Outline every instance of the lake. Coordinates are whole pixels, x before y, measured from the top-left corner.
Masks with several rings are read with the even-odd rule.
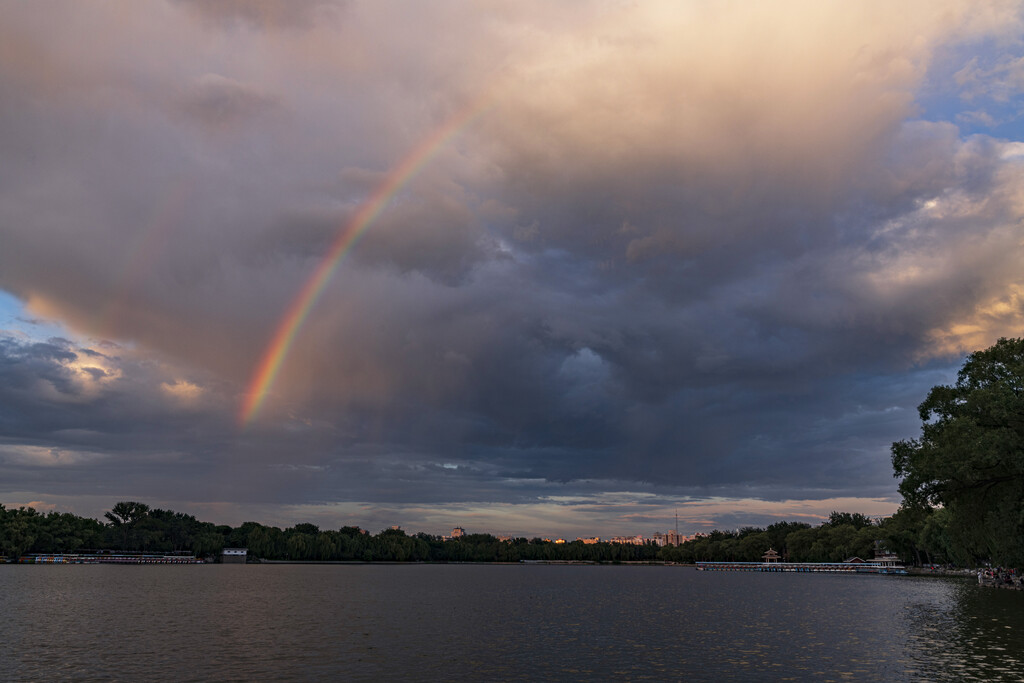
[[[0,678],[7,680],[436,680],[791,680],[1024,680],[1024,592],[980,588],[968,580],[857,575],[698,572],[691,568],[648,566],[384,565],[0,566]]]

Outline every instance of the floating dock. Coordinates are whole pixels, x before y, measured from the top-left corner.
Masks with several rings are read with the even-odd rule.
[[[697,569],[704,571],[783,572],[818,573],[868,574],[907,575],[906,569],[901,566],[880,562],[867,561],[859,563],[804,563],[780,562],[696,562]]]
[[[203,564],[204,560],[191,555],[130,554],[83,554],[61,553],[59,554],[31,554],[21,556],[18,560],[18,564],[162,564]]]

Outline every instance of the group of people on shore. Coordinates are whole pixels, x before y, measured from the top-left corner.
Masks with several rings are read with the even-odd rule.
[[[978,569],[978,580],[979,584],[988,586],[1013,588],[1018,590],[1022,588],[1022,576],[1014,569],[1007,569],[999,567]]]

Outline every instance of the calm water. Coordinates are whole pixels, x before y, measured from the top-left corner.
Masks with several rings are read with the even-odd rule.
[[[371,680],[379,678],[409,680],[762,680],[1024,680],[1024,593],[980,588],[967,581],[905,577],[714,573],[676,567],[418,565],[232,565],[218,566],[0,566],[0,678],[7,680]]]

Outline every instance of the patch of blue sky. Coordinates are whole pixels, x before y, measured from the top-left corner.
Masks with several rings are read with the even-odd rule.
[[[958,126],[963,138],[979,134],[1012,141],[1024,141],[1024,78],[1024,46],[1018,42],[1008,43],[987,42],[982,44],[970,43],[947,46],[939,49],[934,56],[924,83],[916,98],[920,120],[949,122]]]
[[[40,341],[55,337],[72,338],[70,332],[57,321],[42,319],[32,315],[25,307],[25,302],[4,290],[0,290],[0,335],[16,336],[26,340]]]

